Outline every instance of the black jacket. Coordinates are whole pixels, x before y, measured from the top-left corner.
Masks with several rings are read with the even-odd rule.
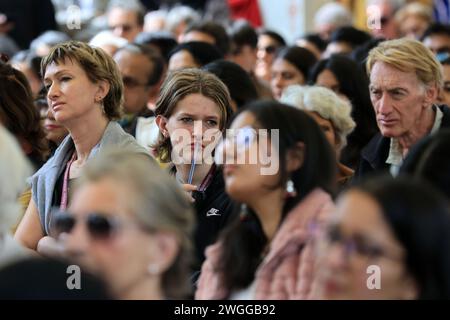
[[[195,199],[194,206],[196,217],[196,228],[194,231],[194,239],[195,259],[192,270],[198,273],[205,258],[204,252],[207,246],[214,244],[218,237],[220,232],[230,223],[237,214],[236,205],[229,197],[225,190],[225,184],[221,167],[214,167],[210,184],[202,191],[193,191],[191,196]],[[175,165],[169,168],[170,175],[176,175],[176,170]]]
[[[221,168],[216,168],[210,185],[202,192],[194,191],[192,195],[195,200],[196,217],[197,221],[197,227],[194,233],[195,248],[197,260],[195,264],[199,270],[205,258],[204,252],[207,246],[215,243],[219,234],[229,223],[233,218],[235,214],[235,203],[229,197],[225,190],[225,185]]]
[[[381,133],[377,133],[366,146],[362,149],[360,162],[354,176],[353,182],[356,182],[364,176],[386,172],[389,170],[390,165],[386,163],[389,154],[390,144],[390,138],[381,136]],[[446,128],[450,127],[450,108],[445,105],[439,105],[439,109],[443,112],[443,116],[440,128]]]

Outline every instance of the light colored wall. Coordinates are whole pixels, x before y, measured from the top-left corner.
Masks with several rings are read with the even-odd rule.
[[[313,21],[315,13],[322,4],[333,1],[328,0],[259,0],[260,8],[266,28],[274,30],[278,32],[291,44],[300,35],[313,30]]]

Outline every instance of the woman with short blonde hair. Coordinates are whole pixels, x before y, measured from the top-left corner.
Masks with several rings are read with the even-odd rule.
[[[45,253],[51,254],[53,241],[48,235],[50,225],[52,221],[51,208],[55,206],[65,209],[70,202],[71,195],[69,191],[74,179],[78,178],[84,165],[96,155],[109,145],[114,145],[138,153],[146,153],[130,135],[126,134],[114,120],[119,118],[121,105],[123,100],[123,85],[121,76],[113,59],[102,50],[77,41],[69,41],[55,46],[42,61],[41,68],[45,87],[47,91],[47,101],[56,121],[68,129],[69,134],[61,143],[51,159],[34,175],[30,179],[32,198],[24,217],[16,232],[16,238],[27,247]]]

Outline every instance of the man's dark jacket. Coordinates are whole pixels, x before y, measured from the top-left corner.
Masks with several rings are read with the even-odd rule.
[[[377,133],[362,150],[359,164],[354,176],[353,182],[360,180],[364,176],[377,173],[385,172],[389,170],[390,165],[386,163],[389,154],[390,144],[390,138],[381,136],[381,133]],[[445,105],[440,105],[439,108],[443,113],[442,121],[440,128],[450,128],[450,108]]]

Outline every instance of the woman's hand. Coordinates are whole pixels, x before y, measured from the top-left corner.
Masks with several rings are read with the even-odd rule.
[[[63,239],[62,239],[64,235],[62,233],[59,239],[56,239],[49,236],[45,236],[39,240],[38,244],[37,245],[37,252],[42,255],[48,257],[57,258],[61,258],[65,257],[65,248]]]
[[[187,193],[188,197],[191,201],[192,203],[196,201],[195,200],[192,196],[192,191],[196,191],[197,190],[197,186],[190,184],[182,184],[182,186],[183,190]]]

